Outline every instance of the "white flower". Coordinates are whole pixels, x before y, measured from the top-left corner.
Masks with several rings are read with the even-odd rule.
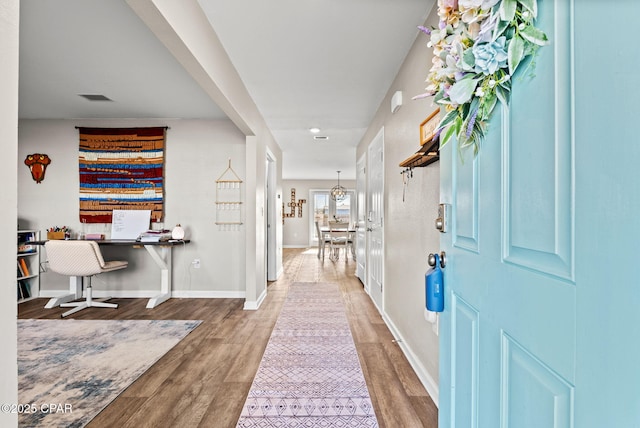
[[[501,21],[498,5],[504,0],[438,0],[439,27],[431,32],[429,46],[433,48],[432,66],[427,77],[427,91],[423,96],[439,94],[437,102],[448,112],[455,112],[455,122],[448,122],[444,128],[457,124],[455,135],[461,147],[472,145],[477,151],[479,141],[484,135],[486,124],[496,102],[497,91],[509,91],[511,75],[509,74],[508,49],[512,40],[521,32],[529,36],[533,33],[542,33],[534,24],[535,17],[529,8],[537,8],[537,0],[509,0],[516,9],[515,17],[507,22]],[[543,44],[527,39],[523,41],[526,57],[534,53],[537,47]],[[453,134],[450,130],[441,144],[445,144]],[[507,102],[508,98],[500,97],[500,101]],[[472,112],[469,105],[476,105]],[[546,39],[546,34],[539,37]],[[517,69],[518,63],[512,66]]]
[[[483,0],[458,0],[458,4],[460,8],[471,9],[476,9],[481,7],[483,3]]]
[[[433,30],[430,37],[430,44],[435,45],[445,38],[446,34],[446,31],[437,30]]]

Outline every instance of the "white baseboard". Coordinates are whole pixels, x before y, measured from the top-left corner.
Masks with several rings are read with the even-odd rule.
[[[292,249],[300,249],[309,248],[309,246],[305,245],[283,245],[283,248]]]
[[[177,290],[172,292],[172,298],[210,298],[214,299],[219,298],[245,298],[245,291],[208,291],[186,290]],[[97,298],[111,297],[116,298],[151,298],[157,296],[159,293],[158,289],[150,290],[97,290],[93,289],[93,296]],[[56,297],[69,292],[68,288],[65,290],[41,290],[38,297],[47,298]]]
[[[432,399],[436,407],[438,407],[439,397],[439,386],[428,372],[424,366],[415,355],[410,346],[408,346],[402,335],[391,320],[385,313],[381,312],[382,317],[392,334],[395,338],[403,353]]]
[[[410,346],[408,346],[402,335],[393,322],[387,315],[378,305],[369,293],[369,298],[381,315],[385,323],[396,340],[406,358],[418,377],[432,399],[436,407],[438,407],[439,397],[439,389],[438,385],[412,350]]]
[[[378,305],[375,300],[371,297],[370,293],[368,293],[370,300],[381,315],[385,323],[396,340],[406,358],[435,404],[438,408],[439,394],[439,389],[438,385],[412,350],[410,346],[408,346],[402,335],[393,322],[387,315]]]
[[[179,298],[210,298],[214,299],[223,298],[245,298],[245,291],[207,291],[185,290],[178,290],[172,292],[172,297]]]
[[[245,301],[244,308],[242,309],[247,310],[257,310],[261,305],[266,297],[267,293],[267,290],[265,289],[256,301]]]

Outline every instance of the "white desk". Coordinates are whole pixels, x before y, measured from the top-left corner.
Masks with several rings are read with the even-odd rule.
[[[154,308],[172,297],[172,253],[173,247],[186,244],[190,242],[189,240],[157,242],[141,242],[130,240],[100,240],[96,242],[100,245],[141,246],[143,246],[160,270],[161,275],[160,288],[160,294],[150,298],[147,304],[146,308]],[[83,288],[83,277],[70,277],[69,293],[64,294],[50,298],[44,308],[52,308],[71,301],[82,298]]]

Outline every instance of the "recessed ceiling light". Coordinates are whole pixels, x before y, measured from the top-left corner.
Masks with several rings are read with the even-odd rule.
[[[316,127],[314,127],[309,129],[310,132],[315,134],[320,132],[320,129]]]
[[[90,101],[112,101],[112,100],[105,96],[100,94],[80,94],[78,95]]]

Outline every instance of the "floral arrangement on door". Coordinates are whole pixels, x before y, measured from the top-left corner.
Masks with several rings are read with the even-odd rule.
[[[440,139],[440,146],[445,145],[452,137],[456,137],[460,148],[472,147],[477,155],[480,142],[487,131],[487,124],[498,100],[507,107],[514,74],[528,57],[533,57],[541,46],[548,44],[547,35],[534,25],[538,14],[537,0],[438,0],[438,13],[440,20],[438,28],[429,29],[421,26],[420,30],[430,36],[429,46],[433,48],[433,64],[426,80],[428,84],[425,94],[417,95],[414,99],[435,96],[434,101],[444,107],[444,114],[437,127],[437,135]]]

